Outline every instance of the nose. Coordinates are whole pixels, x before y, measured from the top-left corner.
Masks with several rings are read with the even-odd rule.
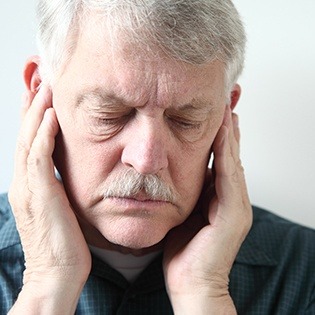
[[[168,167],[168,136],[163,123],[159,123],[152,118],[149,121],[135,122],[133,127],[126,131],[127,135],[125,145],[123,149],[121,159],[123,164],[134,168],[139,174],[156,174],[160,171]]]

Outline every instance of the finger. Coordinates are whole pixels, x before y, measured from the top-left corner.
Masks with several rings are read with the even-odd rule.
[[[213,145],[215,157],[214,161],[216,172],[215,186],[216,192],[216,196],[211,203],[212,211],[209,211],[209,220],[212,224],[217,222],[219,226],[225,226],[230,222],[229,226],[232,230],[237,225],[241,234],[245,236],[251,224],[251,208],[247,191],[244,173],[239,156],[239,130],[234,130],[238,128],[233,115],[233,121],[231,110],[227,108],[225,114],[224,120],[215,140]]]
[[[42,86],[39,91],[34,98],[28,110],[22,123],[21,132],[26,134],[25,140],[30,147],[32,143],[41,122],[46,109],[50,107],[52,103],[51,98],[51,90],[46,86]],[[28,96],[28,101],[31,101],[32,96]]]
[[[237,114],[233,113],[232,114],[233,130],[235,138],[238,144],[240,144],[240,135],[239,122],[239,118]]]
[[[55,138],[58,132],[59,128],[55,112],[53,108],[48,108],[45,112],[43,119],[38,129],[36,136],[34,140],[27,160],[28,176],[28,182],[31,190],[38,189],[42,189],[43,187],[47,187],[55,183],[56,181],[54,174],[54,165],[53,161],[52,156],[54,150],[55,142]]]
[[[225,119],[225,123],[229,130],[229,139],[230,151],[232,156],[234,160],[235,168],[235,173],[236,171],[235,177],[238,177],[240,183],[242,184],[246,183],[241,179],[244,179],[244,169],[243,169],[240,157],[240,133],[238,120],[238,116],[234,113],[229,112],[228,114],[227,112],[227,118]]]
[[[214,157],[214,166],[216,175],[225,176],[229,176],[235,174],[235,166],[232,160],[234,159],[233,144],[234,139],[233,133],[231,130],[231,111],[229,107],[227,107],[224,116],[223,122],[218,132],[213,145],[215,159]]]
[[[21,100],[22,101],[21,114],[21,121],[23,121],[26,114],[30,106],[29,96],[29,92],[24,92],[26,93],[23,93]]]
[[[220,129],[214,142],[214,152],[215,156],[214,163],[216,171],[216,175],[215,184],[216,191],[219,202],[226,204],[234,203],[234,201],[240,199],[239,188],[239,182],[238,173],[235,161],[235,153],[233,148],[235,140],[233,135],[231,132],[232,123],[231,120],[231,113],[230,109],[227,109],[225,115],[223,123]]]
[[[240,136],[239,121],[238,117],[234,112],[232,115],[232,125],[230,138],[231,151],[234,157],[236,168],[236,169],[238,176],[238,180],[241,186],[241,191],[244,203],[249,203],[249,198],[247,188],[244,171],[240,157]]]
[[[37,94],[30,91],[27,91],[23,93],[21,100],[22,100],[21,115],[21,121],[23,122],[24,119],[33,101],[35,96]],[[39,86],[37,91],[39,90],[40,86]]]
[[[51,106],[51,93],[48,87],[43,86],[34,99],[26,114],[19,133],[17,144],[15,159],[15,176],[18,178],[25,176],[27,171],[26,165],[29,152],[38,129],[44,116],[45,110]]]
[[[235,113],[231,113],[230,120],[229,134],[230,140],[231,149],[236,165],[241,164],[240,157],[240,134],[238,126],[238,117]]]

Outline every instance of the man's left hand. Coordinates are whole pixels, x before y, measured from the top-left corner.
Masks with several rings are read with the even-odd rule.
[[[208,178],[213,185],[208,186],[205,190],[200,204],[206,205],[201,209],[196,209],[184,224],[172,230],[168,236],[164,256],[164,272],[167,289],[175,314],[236,314],[236,310],[229,293],[229,274],[238,251],[252,224],[252,211],[247,191],[244,174],[239,155],[239,145],[240,135],[238,125],[238,117],[227,107],[222,125],[213,144],[214,160],[214,168],[209,171]],[[212,196],[211,202],[204,203]]]

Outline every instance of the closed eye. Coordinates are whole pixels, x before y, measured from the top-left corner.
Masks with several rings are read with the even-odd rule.
[[[131,110],[126,113],[100,113],[89,115],[90,116],[88,120],[89,121],[88,126],[91,133],[95,135],[107,138],[111,137],[115,135],[123,129],[124,127],[133,116],[135,111]]]
[[[201,123],[197,122],[179,121],[181,120],[173,120],[172,122],[179,127],[183,129],[199,129],[201,127]]]
[[[178,117],[173,117],[169,116],[168,118],[167,116],[168,121],[175,127],[180,129],[185,130],[200,129],[202,125],[202,122],[198,121],[191,120]]]
[[[112,126],[116,125],[123,124],[129,119],[129,115],[127,115],[125,116],[113,118],[96,118],[96,121],[98,125],[103,126]]]
[[[103,113],[95,115],[95,118],[98,124],[105,126],[107,125],[110,126],[114,125],[119,124],[125,123],[127,121],[134,115],[134,111],[132,110],[127,112],[121,113]]]

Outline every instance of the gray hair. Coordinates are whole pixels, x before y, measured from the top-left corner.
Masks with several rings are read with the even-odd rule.
[[[225,65],[227,91],[228,93],[237,80],[243,69],[246,37],[240,17],[231,0],[38,0],[38,18],[39,22],[38,37],[38,48],[43,61],[43,77],[50,81],[63,66],[69,61],[76,46],[76,42],[85,21],[85,17],[90,12],[96,12],[105,18],[103,26],[109,29],[112,42],[115,43],[115,36],[124,35],[123,39],[140,47],[144,47],[146,51],[155,52],[157,47],[171,58],[195,65],[202,65],[216,59],[223,61]]]

